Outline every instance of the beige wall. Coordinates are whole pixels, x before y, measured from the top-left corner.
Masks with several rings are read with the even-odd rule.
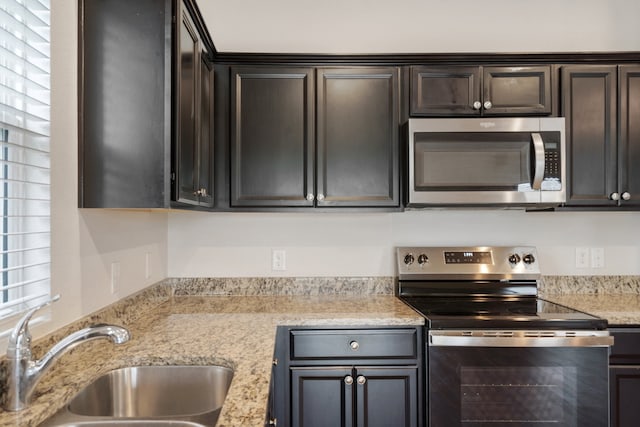
[[[249,0],[200,0],[199,4],[219,51],[298,52],[306,53],[471,52],[535,52],[640,51],[640,3],[636,0],[433,0],[273,0],[269,1]]]
[[[52,134],[51,141],[52,219],[52,292],[61,294],[63,298],[52,307],[52,321],[34,329],[34,337],[50,331],[166,277],[167,235],[167,214],[163,212],[146,212],[91,210],[78,210],[77,205],[77,16],[77,0],[55,0],[51,2],[52,34]],[[113,262],[120,262],[120,274],[118,288],[114,294],[111,288],[111,266]],[[147,279],[145,264],[148,253],[151,275]]]
[[[63,296],[53,309],[53,321],[33,331],[36,336],[65,324],[163,278],[169,276],[326,275],[393,275],[392,247],[402,244],[452,244],[501,243],[534,244],[540,246],[547,274],[640,273],[639,236],[640,214],[598,214],[592,213],[528,214],[518,211],[431,211],[396,214],[223,214],[77,210],[77,0],[53,0],[52,11],[52,288]],[[209,27],[220,50],[341,51],[531,51],[640,50],[640,27],[634,21],[640,14],[640,4],[632,0],[583,0],[520,2],[509,0],[462,1],[455,2],[410,0],[399,2],[378,2],[374,9],[370,0],[308,2],[278,0],[274,2],[240,2],[209,0],[200,2],[202,10],[216,15]],[[606,269],[582,272],[572,267],[575,245],[606,247]],[[286,248],[288,270],[280,274],[270,271],[271,249]],[[111,293],[111,263],[120,262],[119,292]],[[300,6],[312,21],[293,20],[286,10]],[[145,258],[149,254],[152,276],[145,278]],[[451,20],[460,10],[467,10],[466,18]],[[242,16],[230,9],[234,4],[242,4]],[[392,5],[394,12],[386,12],[383,5]],[[391,29],[389,19],[401,23]]]

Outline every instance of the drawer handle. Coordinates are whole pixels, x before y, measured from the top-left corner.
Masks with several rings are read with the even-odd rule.
[[[366,377],[362,376],[358,376],[357,379],[357,383],[360,385],[364,385],[366,382]]]
[[[349,375],[344,378],[345,385],[352,385],[353,383],[353,377]]]
[[[355,351],[359,349],[359,344],[358,342],[354,340],[355,341],[351,341],[349,344],[351,348],[351,349]]]

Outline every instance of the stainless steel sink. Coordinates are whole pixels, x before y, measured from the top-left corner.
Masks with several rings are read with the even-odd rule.
[[[217,366],[168,366],[147,366],[129,367],[111,371],[93,381],[76,395],[67,406],[60,411],[45,425],[63,427],[121,427],[128,425],[139,427],[187,427],[214,426],[217,420],[233,376],[233,370],[225,367]]]

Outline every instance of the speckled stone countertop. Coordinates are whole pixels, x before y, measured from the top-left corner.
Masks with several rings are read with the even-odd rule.
[[[636,276],[558,276],[554,277],[545,277],[539,290],[542,297],[550,301],[560,304],[606,319],[610,326],[626,325],[640,325],[640,277]]]
[[[31,407],[19,413],[0,412],[0,426],[25,427],[38,425],[66,404],[80,389],[105,372],[119,367],[139,365],[188,364],[216,364],[234,368],[234,377],[220,415],[217,426],[262,426],[265,419],[276,327],[280,325],[309,325],[320,326],[343,325],[361,326],[390,325],[423,325],[423,318],[392,295],[392,281],[362,280],[346,279],[341,292],[324,294],[312,290],[317,288],[307,283],[304,294],[284,295],[264,295],[250,287],[252,295],[220,296],[211,283],[188,283],[191,291],[185,292],[185,284],[169,280],[128,298],[36,342],[35,355],[39,358],[50,345],[72,330],[97,322],[119,323],[130,330],[133,338],[126,344],[114,345],[103,339],[83,344],[65,354],[45,376],[37,387]],[[377,290],[376,294],[364,294],[373,288]],[[273,291],[274,286],[261,283]]]

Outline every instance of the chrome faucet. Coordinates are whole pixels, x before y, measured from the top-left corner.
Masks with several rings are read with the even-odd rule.
[[[82,342],[99,338],[108,338],[115,344],[127,342],[130,337],[128,330],[118,326],[103,324],[94,325],[72,333],[57,343],[38,361],[32,360],[31,337],[28,327],[28,323],[35,312],[59,299],[61,295],[57,295],[48,301],[30,310],[20,319],[10,335],[7,351],[7,376],[6,397],[3,408],[8,411],[18,411],[26,408],[30,401],[35,387],[44,373],[48,371],[54,361],[67,351]]]

